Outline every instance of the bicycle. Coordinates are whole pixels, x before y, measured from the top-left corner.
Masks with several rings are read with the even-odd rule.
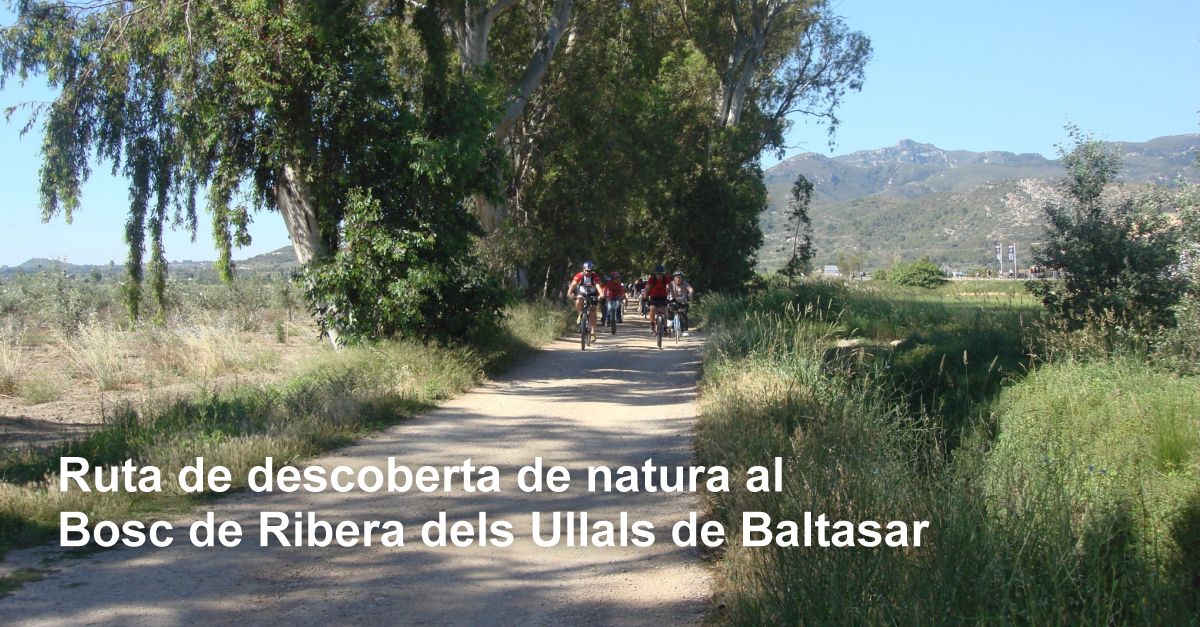
[[[657,347],[662,350],[662,342],[665,331],[666,322],[665,321],[665,317],[662,313],[661,308],[657,307],[656,306],[654,315],[655,319],[655,330]]]
[[[609,299],[607,302],[607,306],[606,319],[612,335],[616,335],[617,321],[619,316],[618,309],[623,304],[617,299]]]
[[[683,333],[683,323],[688,307],[688,303],[677,301],[672,299],[668,305],[668,310],[672,317],[672,324],[673,334],[678,344]]]
[[[580,318],[579,325],[581,344],[581,350],[586,350],[587,346],[592,342],[592,330],[590,324],[590,316],[591,308],[594,302],[594,297],[585,296],[583,307],[580,313]]]

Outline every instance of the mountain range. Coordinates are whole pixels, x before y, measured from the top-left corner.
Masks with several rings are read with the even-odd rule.
[[[768,271],[781,266],[791,248],[784,210],[795,178],[801,173],[814,183],[814,195],[809,209],[817,252],[815,265],[832,264],[840,257],[860,256],[869,268],[885,267],[899,260],[928,257],[933,261],[967,269],[994,264],[993,242],[1017,243],[1019,262],[1044,233],[1040,207],[1055,196],[1055,184],[1065,176],[1061,163],[1038,154],[985,151],[945,150],[930,144],[905,139],[893,146],[830,157],[815,153],[801,153],[764,171],[770,205],[760,217],[765,242],[759,254],[760,266]],[[1151,183],[1170,186],[1181,179],[1200,181],[1197,153],[1200,148],[1200,134],[1159,137],[1145,142],[1115,142],[1122,156],[1120,184]]]
[[[44,269],[57,268],[76,276],[91,275],[106,278],[121,278],[125,276],[124,264],[111,263],[107,264],[74,264],[48,258],[32,258],[16,266],[0,266],[0,277],[34,273]],[[239,274],[254,275],[266,275],[278,273],[289,273],[299,267],[293,248],[287,245],[279,249],[234,262]],[[185,260],[168,262],[168,269],[172,276],[208,280],[216,280],[216,270],[212,261],[200,261]]]
[[[859,256],[867,268],[884,268],[898,261],[925,257],[966,270],[995,265],[993,243],[1018,244],[1018,260],[1028,260],[1029,247],[1043,236],[1042,205],[1055,197],[1055,185],[1066,175],[1060,163],[1037,154],[988,151],[945,150],[930,144],[903,139],[894,146],[830,157],[815,153],[800,153],[763,172],[770,202],[760,217],[765,242],[759,253],[759,268],[770,271],[782,265],[790,248],[784,209],[793,183],[800,173],[814,183],[814,195],[809,211],[813,227],[817,266],[836,263],[839,257]],[[1116,142],[1123,159],[1119,181],[1125,184],[1148,183],[1171,185],[1181,179],[1200,182],[1197,154],[1200,149],[1200,133],[1162,137],[1143,142]],[[43,267],[60,267],[71,273],[123,277],[123,264],[77,265],[37,257],[14,267],[0,266],[0,276],[34,272]],[[287,273],[299,267],[291,246],[235,262],[240,273],[251,274]],[[173,276],[216,278],[211,261],[179,261],[168,264]]]

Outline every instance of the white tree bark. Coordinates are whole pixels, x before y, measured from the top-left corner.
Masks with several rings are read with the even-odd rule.
[[[332,253],[321,234],[317,208],[307,182],[299,171],[291,165],[285,165],[277,174],[275,188],[276,206],[282,216],[298,260],[303,265],[327,259]],[[326,329],[331,342],[335,348],[340,347],[340,331],[334,327]],[[319,311],[324,310],[326,306],[324,302],[313,303]]]
[[[537,39],[533,53],[506,106],[504,115],[493,130],[493,136],[503,142],[516,121],[523,113],[525,108],[549,67],[552,58],[560,40],[567,29],[573,6],[573,0],[556,0],[553,12],[542,35]]]
[[[320,232],[317,210],[307,183],[299,172],[292,165],[286,165],[278,172],[275,188],[276,205],[284,220],[298,260],[303,266],[314,260],[327,257],[330,252]]]
[[[515,85],[500,120],[495,125],[492,133],[494,140],[503,145],[545,74],[560,40],[566,31],[573,6],[573,0],[556,0],[546,28],[536,41],[532,55],[521,77]],[[462,14],[455,16],[453,28],[465,71],[476,69],[486,64],[488,59],[488,39],[496,18],[515,5],[518,0],[501,0],[493,4],[479,4],[466,0]],[[498,228],[503,217],[503,208],[484,195],[476,195],[472,200],[473,211],[485,232],[491,232]]]
[[[728,4],[735,42],[729,57],[728,64],[722,75],[722,95],[718,117],[723,126],[737,126],[745,108],[747,95],[762,62],[764,53],[780,17],[789,10],[808,6],[811,2],[807,0],[754,0],[750,2],[740,2],[730,0]],[[748,14],[742,14],[744,6],[748,6]]]
[[[463,70],[469,70],[481,67],[488,62],[488,39],[496,18],[517,4],[519,0],[500,0],[494,4],[481,3],[477,0],[463,0],[463,12],[453,16],[452,26],[459,51]]]

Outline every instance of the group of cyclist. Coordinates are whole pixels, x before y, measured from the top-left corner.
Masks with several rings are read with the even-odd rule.
[[[664,266],[660,264],[656,266],[652,274],[644,278],[640,277],[627,287],[622,283],[619,273],[615,272],[606,277],[597,272],[593,262],[585,261],[580,272],[575,274],[568,289],[568,294],[574,297],[576,311],[582,315],[585,300],[596,306],[601,300],[608,302],[623,302],[632,292],[642,305],[642,314],[648,318],[651,332],[656,333],[655,323],[656,315],[660,314],[666,319],[672,314],[671,308],[681,315],[682,328],[675,331],[685,337],[689,335],[686,310],[694,291],[682,272],[676,269],[671,278],[667,278]],[[602,315],[608,317],[607,307],[592,306],[589,310],[589,323],[595,340],[597,309],[603,309]],[[613,313],[620,323],[623,307],[618,306]]]

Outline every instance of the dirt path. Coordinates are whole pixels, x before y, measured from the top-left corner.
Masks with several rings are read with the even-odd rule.
[[[678,548],[670,540],[670,524],[702,506],[694,495],[632,494],[591,494],[586,491],[586,468],[591,465],[639,465],[650,457],[663,466],[690,464],[699,342],[693,337],[659,352],[642,326],[626,324],[616,338],[602,337],[595,350],[580,352],[577,342],[560,341],[508,374],[424,416],[313,462],[320,465],[385,465],[388,455],[407,465],[456,465],[466,458],[501,469],[502,491],[495,494],[301,494],[239,495],[213,504],[217,517],[241,520],[247,540],[237,549],[195,549],[179,531],[175,545],[166,549],[111,550],[53,564],[57,572],[0,600],[0,624],[158,624],[247,622],[251,624],[511,624],[695,624],[703,619],[709,579],[696,551]],[[316,510],[325,520],[401,520],[405,525],[405,547],[259,548],[258,511],[283,511]],[[539,548],[531,541],[530,511],[588,511],[592,519],[616,520],[622,511],[655,524],[656,543],[650,548]],[[513,522],[516,540],[510,548],[428,548],[419,542],[420,524],[441,511],[453,518],[473,519],[480,510]],[[562,494],[526,494],[515,489],[516,470],[539,456],[570,468],[574,488]]]

